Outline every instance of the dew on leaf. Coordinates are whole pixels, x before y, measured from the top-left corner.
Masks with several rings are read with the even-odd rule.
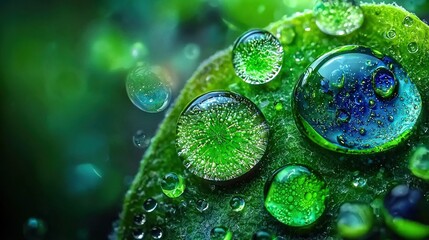
[[[152,228],[151,231],[151,235],[153,239],[160,239],[162,238],[164,233],[163,234],[163,230],[159,227],[156,226]]]
[[[407,46],[408,52],[410,53],[414,53],[418,52],[419,48],[418,49],[418,44],[415,42],[410,42]]]
[[[413,25],[414,21],[412,17],[408,16],[406,16],[403,21],[403,25],[407,27],[411,27]]]
[[[161,188],[164,194],[170,198],[176,198],[182,195],[186,187],[184,178],[180,175],[178,175],[175,173],[171,172],[171,173],[166,174],[162,180],[161,181]]]
[[[151,212],[155,210],[158,204],[156,200],[152,198],[148,198],[148,200],[147,198],[143,204],[143,209],[148,212]]]
[[[135,225],[139,225],[140,226],[145,224],[146,222],[146,215],[142,213],[134,215],[134,223]]]
[[[218,227],[214,227],[210,232],[210,240],[232,240],[233,234],[230,230],[223,226],[216,226]]]
[[[230,206],[233,211],[238,212],[243,210],[245,206],[245,201],[242,197],[236,196],[235,196],[231,198],[230,202]]]

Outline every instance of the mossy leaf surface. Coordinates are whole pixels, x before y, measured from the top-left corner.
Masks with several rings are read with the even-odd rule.
[[[233,239],[249,239],[256,230],[264,229],[276,236],[282,236],[288,239],[325,239],[330,236],[336,238],[335,219],[340,204],[345,201],[361,201],[369,203],[374,207],[378,221],[378,227],[382,227],[382,220],[378,210],[380,199],[390,188],[399,183],[406,183],[419,188],[426,192],[425,199],[429,201],[429,185],[413,176],[407,168],[408,159],[414,146],[421,144],[429,144],[428,131],[429,126],[427,117],[429,96],[429,27],[413,14],[393,5],[381,5],[367,4],[362,6],[365,16],[364,25],[350,35],[337,37],[324,34],[317,27],[310,11],[283,19],[270,25],[266,29],[275,35],[287,34],[294,39],[279,37],[285,51],[285,59],[280,77],[264,85],[249,85],[235,75],[231,61],[231,48],[219,52],[202,64],[189,81],[168,113],[141,162],[140,168],[130,189],[126,195],[118,227],[116,233],[119,239],[132,239],[133,231],[139,229],[146,233],[144,238],[150,239],[150,230],[157,225],[163,230],[164,239],[209,239],[210,231],[213,227],[224,226],[233,232]],[[291,95],[295,84],[307,66],[321,55],[337,47],[351,44],[363,45],[379,51],[394,58],[402,65],[418,88],[424,101],[424,109],[418,128],[408,141],[395,149],[378,155],[353,156],[336,153],[325,150],[312,143],[300,133],[294,121],[291,106]],[[186,171],[178,156],[175,143],[177,120],[181,112],[193,99],[202,94],[214,90],[227,90],[239,93],[253,101],[264,114],[271,128],[270,143],[265,156],[252,174],[233,183],[217,185],[202,180]],[[331,193],[327,203],[327,209],[321,221],[309,231],[303,233],[286,227],[269,215],[264,207],[263,189],[266,181],[277,168],[291,163],[305,164],[318,171],[326,181]],[[167,172],[174,172],[184,175],[187,186],[183,195],[175,199],[171,199],[162,194],[159,182]],[[232,211],[229,202],[233,196],[241,196],[246,202],[244,209],[239,212]],[[150,197],[158,201],[158,206],[153,212],[145,213],[142,203]],[[134,225],[134,216],[141,213],[146,214],[147,220],[143,226]],[[202,212],[198,211],[196,205],[199,199],[204,199],[209,205],[208,209]],[[408,47],[411,42],[417,43],[418,51],[414,53],[409,52]],[[414,21],[412,26],[404,26],[403,21],[409,15]],[[378,238],[388,238],[384,234]]]

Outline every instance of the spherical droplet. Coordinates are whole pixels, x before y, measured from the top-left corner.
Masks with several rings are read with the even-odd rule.
[[[262,230],[258,230],[260,231],[255,232],[252,237],[252,240],[274,240],[274,238],[268,231]]]
[[[139,64],[129,72],[126,81],[126,88],[128,96],[133,104],[140,109],[146,112],[153,113],[159,112],[165,109],[170,101],[171,95],[171,90],[167,83],[163,82],[155,73],[150,70],[149,66],[143,64]]]
[[[139,225],[140,226],[145,224],[146,222],[146,215],[142,213],[140,214],[136,214],[134,217],[134,223],[135,225]]]
[[[23,232],[25,239],[32,240],[40,240],[45,238],[46,230],[47,232],[46,226],[43,220],[37,218],[31,217],[24,224],[23,228]]]
[[[223,92],[213,92],[207,93],[197,98],[188,105],[182,113],[178,120],[177,129],[177,139],[176,139],[178,154],[183,160],[185,167],[192,173],[207,180],[222,181],[230,180],[238,177],[248,172],[260,161],[264,154],[268,144],[269,127],[263,115],[254,103],[242,96],[231,92],[221,91]]]
[[[158,204],[156,200],[152,198],[148,198],[143,204],[143,207],[145,211],[150,212],[154,211],[156,208]]]
[[[407,27],[411,27],[413,25],[414,21],[412,17],[408,16],[406,16],[403,21],[403,25]]]
[[[418,49],[418,44],[415,42],[410,42],[407,46],[407,48],[409,52],[410,53],[414,53],[418,52],[419,48]]]
[[[420,190],[411,188],[406,185],[398,185],[385,195],[383,211],[384,216],[387,226],[399,235],[408,239],[427,239],[429,236],[429,203],[425,199],[422,192]]]
[[[361,46],[344,46],[327,53],[308,66],[311,70],[302,75],[294,90],[292,104],[296,122],[300,130],[310,139],[324,148],[343,153],[358,154],[364,154],[381,152],[392,148],[404,142],[414,131],[422,110],[422,98],[417,88],[407,75],[404,69],[393,59],[380,53]],[[338,88],[338,76],[333,76],[333,72],[339,69],[344,73],[344,83]],[[367,65],[368,60],[373,64]]]
[[[292,25],[282,25],[277,28],[276,36],[280,41],[281,43],[286,44],[291,44],[295,38],[296,34],[294,29]]]
[[[275,172],[267,182],[265,186],[264,197],[265,195],[265,206],[268,212],[276,219],[288,226],[297,227],[303,227],[308,226],[316,222],[322,215],[326,207],[325,202],[329,192],[324,181],[317,174],[306,167],[301,165],[286,165]],[[286,196],[293,196],[293,206],[288,200]]]
[[[339,36],[349,34],[362,26],[364,19],[364,15],[361,8],[352,0],[318,0],[313,10],[316,22],[316,24],[322,32],[331,35]]]
[[[233,234],[232,232],[227,229],[227,228],[222,226],[218,226],[213,228],[210,233],[210,239],[213,240],[232,240]]]
[[[197,200],[196,205],[197,210],[201,212],[203,212],[208,209],[209,205],[209,204],[206,200],[202,199],[198,199],[200,200]]]
[[[153,227],[151,230],[151,235],[153,239],[161,239],[163,236],[163,232],[161,228],[159,227]]]
[[[145,148],[149,146],[150,141],[146,136],[146,135],[143,130],[138,130],[133,137],[133,142],[136,147],[141,148]]]
[[[134,239],[140,240],[143,239],[145,234],[144,233],[142,229],[138,228],[136,230],[135,228],[132,232],[132,235]]]
[[[395,29],[391,29],[389,30],[385,33],[385,37],[388,39],[394,39],[396,37],[396,33]]]
[[[278,39],[266,30],[250,30],[238,38],[234,44],[232,52],[232,61],[235,72],[241,79],[250,84],[263,84],[269,82],[277,76],[281,69],[283,62],[284,51]]]
[[[359,202],[348,202],[342,204],[339,210],[339,214],[337,220],[337,226],[338,232],[341,237],[349,239],[358,239],[362,238],[368,234],[372,228],[374,223],[374,217],[372,208],[368,204]]]
[[[233,211],[238,212],[243,210],[245,206],[245,201],[242,197],[236,196],[234,197],[232,197],[230,201],[230,207],[231,207]]]
[[[429,148],[423,145],[420,145],[414,149],[411,156],[409,160],[409,168],[413,175],[414,175],[419,178],[429,181]]]
[[[165,175],[161,182],[161,188],[164,194],[169,197],[172,198],[176,198],[180,196],[181,196],[185,189],[186,185],[183,177],[172,172]]]

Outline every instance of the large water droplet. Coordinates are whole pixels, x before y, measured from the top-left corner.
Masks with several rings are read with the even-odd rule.
[[[362,154],[380,152],[392,148],[405,141],[412,133],[422,110],[422,100],[418,89],[408,77],[404,69],[393,59],[367,48],[359,46],[345,46],[334,50],[322,56],[309,66],[310,74],[303,74],[295,87],[293,103],[294,116],[299,129],[313,141],[323,147],[335,151],[356,154]],[[344,86],[340,88],[332,86],[331,82],[338,82],[337,76],[333,77],[332,73],[338,69],[342,71],[345,77]],[[367,64],[370,60],[371,64]]]
[[[152,198],[148,198],[143,204],[143,209],[147,211],[147,212],[151,212],[155,210],[158,204],[156,200]]]
[[[412,173],[416,176],[427,181],[429,181],[429,148],[423,145],[420,145],[414,149],[411,156],[409,160],[409,168]]]
[[[339,210],[339,213],[337,221],[337,226],[338,232],[343,238],[352,239],[357,239],[361,238],[365,236],[369,233],[373,226],[374,220],[374,216],[371,208],[368,204],[359,202],[348,202],[342,204]]]
[[[303,227],[308,226],[316,222],[323,213],[326,206],[325,201],[330,191],[326,187],[326,183],[317,174],[306,167],[301,165],[286,165],[275,172],[266,183],[264,192],[265,198],[265,206],[269,213],[278,220],[288,226],[297,227]],[[289,197],[293,198],[289,201]],[[289,196],[288,199],[284,196]]]
[[[230,92],[212,92],[203,95],[197,98],[188,105],[182,113],[178,120],[177,129],[177,142],[178,154],[183,160],[184,165],[189,171],[198,176],[208,180],[223,181],[234,179],[248,172],[260,161],[264,154],[268,144],[269,127],[264,117],[256,105],[246,98],[240,95]]]
[[[238,38],[234,44],[232,52],[232,61],[235,72],[238,76],[246,82],[252,84],[263,84],[268,82],[275,78],[280,71],[282,66],[284,51],[278,39],[266,30],[250,30]]]
[[[330,35],[344,35],[349,34],[359,28],[360,28],[363,23],[364,19],[364,15],[361,8],[352,0],[318,0],[313,10],[317,26],[323,32]]]
[[[222,226],[218,226],[213,228],[210,233],[210,239],[213,240],[232,240],[233,234],[232,232],[227,229],[227,228]]]
[[[146,112],[153,113],[159,112],[165,109],[170,101],[171,95],[171,90],[167,83],[162,81],[154,72],[150,70],[149,66],[143,64],[139,64],[130,71],[126,80],[126,88],[128,96],[133,104],[140,109]]]
[[[31,217],[24,223],[23,228],[23,232],[25,239],[30,240],[40,240],[45,238],[46,230],[47,232],[46,226],[43,220],[37,218]]]
[[[181,196],[185,189],[185,182],[183,177],[174,173],[170,173],[166,174],[161,182],[161,188],[164,194],[169,197],[172,198],[176,198],[180,196]]]
[[[230,201],[230,207],[231,207],[233,211],[238,212],[243,210],[245,206],[245,201],[242,197],[236,196],[234,197],[232,197]]]

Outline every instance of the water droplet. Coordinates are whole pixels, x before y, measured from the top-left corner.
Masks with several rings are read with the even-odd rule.
[[[138,130],[133,137],[133,142],[136,147],[144,149],[144,148],[148,147],[149,143],[150,143],[150,139],[147,138],[145,132],[141,130]]]
[[[365,186],[367,182],[367,179],[366,179],[362,177],[357,177],[353,179],[352,185],[355,187],[360,187],[360,188]]]
[[[408,16],[406,16],[403,21],[403,25],[407,27],[411,27],[413,25],[414,21],[412,17]]]
[[[213,240],[232,240],[233,234],[232,232],[227,229],[227,228],[222,226],[218,226],[213,228],[210,233],[210,239]]]
[[[417,147],[412,151],[412,154],[409,160],[409,168],[413,175],[414,175],[419,178],[429,181],[429,148],[423,145],[421,145]]]
[[[368,204],[359,202],[347,202],[342,204],[339,210],[339,214],[337,220],[337,226],[338,232],[343,238],[352,239],[357,239],[365,237],[371,230],[374,224],[374,216],[371,208]]]
[[[418,52],[419,49],[417,43],[415,42],[410,42],[407,46],[407,48],[409,52],[410,53],[414,53]]]
[[[233,211],[238,212],[243,210],[245,206],[245,201],[242,197],[236,196],[234,197],[232,197],[230,201],[230,207],[231,207]]]
[[[171,95],[171,90],[167,83],[163,82],[155,73],[151,71],[147,65],[143,64],[139,64],[130,71],[127,77],[126,82],[126,88],[128,96],[132,103],[137,107],[142,110],[146,112],[153,113],[159,112],[165,109],[170,101]]]
[[[268,144],[268,140],[269,128],[265,118],[255,104],[243,96],[230,92],[213,92],[207,93],[197,98],[188,105],[182,113],[178,120],[177,129],[177,144],[178,154],[183,160],[184,165],[189,171],[198,176],[207,180],[222,181],[230,180],[238,177],[248,172],[260,161],[264,154]]]
[[[200,53],[200,48],[197,44],[191,43],[190,43],[186,45],[183,50],[184,52],[185,57],[191,60],[196,59],[199,57]]]
[[[396,33],[395,29],[391,29],[389,30],[385,33],[385,37],[388,39],[394,39],[396,37]]]
[[[309,226],[314,223],[323,213],[326,207],[325,200],[329,193],[325,183],[315,172],[304,166],[300,165],[286,165],[275,172],[266,183],[264,191],[265,201],[265,207],[272,216],[281,222],[288,226],[297,227],[302,227]],[[285,196],[293,196],[293,201],[294,205],[292,210],[288,207],[292,205]]]
[[[131,53],[134,58],[140,60],[146,56],[147,56],[148,52],[147,48],[146,47],[143,43],[139,42],[133,43]]]
[[[278,39],[266,30],[250,30],[238,38],[234,44],[232,52],[232,61],[235,72],[241,79],[250,84],[263,84],[268,82],[275,78],[281,70],[283,59],[284,51]]]
[[[334,151],[353,154],[364,154],[384,151],[392,148],[405,141],[415,129],[415,125],[422,111],[422,99],[417,88],[407,75],[404,69],[393,59],[387,56],[376,54],[370,49],[359,46],[344,46],[327,53],[308,66],[312,69],[311,74],[303,74],[294,89],[294,97],[292,103],[294,115],[299,129],[313,141],[323,147]],[[342,88],[332,86],[331,82],[337,82],[337,76],[333,79],[332,72],[340,68],[344,74],[345,80]],[[367,60],[373,62],[374,66],[370,67],[366,64]]]
[[[170,173],[166,174],[161,182],[161,188],[164,194],[169,197],[172,198],[176,198],[180,196],[181,196],[185,189],[185,182],[183,177],[174,173]]]
[[[209,203],[203,199],[199,199],[198,201],[197,199],[196,206],[197,210],[201,212],[202,212],[208,209],[209,205]]]
[[[252,237],[252,240],[273,240],[274,238],[268,231],[264,230],[260,230],[256,232],[255,232]]]
[[[302,52],[298,51],[293,55],[295,61],[298,63],[303,61],[304,60],[304,56]]]
[[[282,25],[277,28],[276,36],[280,41],[282,43],[287,45],[292,43],[295,38],[296,34],[294,29],[292,25]]]
[[[139,225],[140,226],[145,224],[146,222],[146,215],[142,213],[140,214],[136,214],[134,217],[134,223],[135,225]]]
[[[427,239],[429,236],[429,216],[428,214],[429,204],[424,197],[422,191],[410,187],[406,185],[398,185],[385,195],[383,209],[384,218],[387,226],[399,235],[407,239]]]
[[[364,15],[361,8],[357,5],[351,0],[318,0],[313,10],[316,22],[316,24],[322,32],[331,35],[339,36],[349,34],[362,26],[364,19]]]
[[[45,238],[46,230],[47,232],[46,226],[43,220],[37,218],[31,217],[24,223],[23,228],[23,232],[25,239],[32,240],[43,239]]]
[[[163,232],[161,228],[159,227],[153,227],[151,230],[151,235],[153,239],[161,239],[163,236]]]
[[[385,99],[389,99],[393,97],[397,92],[398,86],[398,82],[395,77],[393,73],[388,69],[384,67],[379,67],[373,72],[372,77],[372,85],[374,89],[375,94],[379,97]]]
[[[140,240],[144,238],[144,233],[142,229],[136,228],[138,229],[134,229],[132,233],[134,239],[136,239]]]
[[[145,211],[150,212],[154,211],[156,208],[158,204],[156,200],[152,198],[148,198],[143,204],[143,207]]]

